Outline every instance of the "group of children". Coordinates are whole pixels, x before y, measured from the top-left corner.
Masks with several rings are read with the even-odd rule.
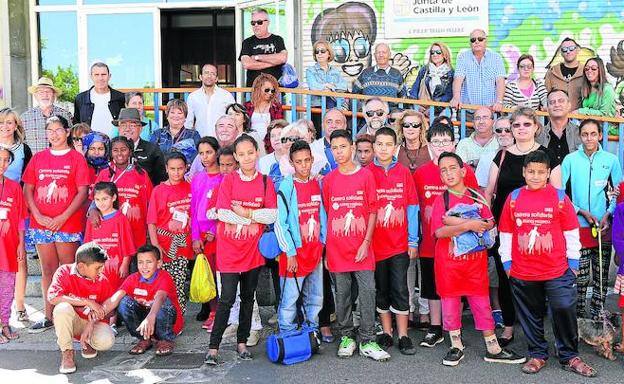
[[[167,180],[154,188],[145,172],[132,161],[134,144],[123,136],[111,140],[111,164],[97,174],[91,193],[92,205],[86,208],[88,185],[85,159],[67,145],[68,123],[53,117],[45,126],[51,147],[35,156],[24,172],[24,200],[18,183],[3,177],[13,153],[0,148],[0,214],[1,248],[8,257],[0,263],[0,317],[3,339],[16,337],[8,325],[17,262],[24,259],[24,223],[28,209],[41,261],[46,310],[40,329],[55,327],[62,356],[61,373],[76,371],[72,341],[79,337],[83,358],[91,358],[114,343],[115,308],[131,334],[140,340],[129,353],[142,354],[155,344],[158,356],[172,353],[176,334],[182,330],[187,301],[185,285],[195,254],[204,253],[221,281],[218,298],[207,304],[211,332],[206,364],[220,364],[218,352],[235,301],[240,298],[239,324],[236,336],[238,357],[244,361],[253,358],[247,347],[259,273],[265,262],[258,245],[271,223],[280,248],[279,269],[281,292],[278,313],[280,331],[295,330],[302,316],[316,328],[323,303],[323,267],[331,272],[335,289],[337,327],[340,335],[337,356],[346,358],[358,353],[378,361],[389,360],[395,325],[400,353],[412,356],[416,351],[407,333],[410,304],[407,276],[410,259],[420,258],[421,275],[420,294],[430,305],[430,326],[420,346],[432,347],[444,341],[443,329],[448,332],[451,346],[442,363],[454,367],[465,357],[461,331],[462,298],[466,298],[486,345],[485,361],[518,364],[527,360],[498,344],[489,296],[487,248],[483,241],[497,223],[500,232],[500,256],[510,279],[517,312],[529,345],[529,358],[522,371],[535,374],[545,365],[548,355],[543,326],[547,304],[553,318],[559,358],[564,368],[589,377],[597,373],[579,358],[576,324],[577,294],[574,282],[579,270],[582,239],[574,205],[566,195],[548,184],[550,160],[541,150],[529,153],[522,168],[526,184],[508,196],[499,223],[494,222],[488,203],[480,193],[474,174],[454,152],[454,129],[444,124],[435,124],[426,132],[432,159],[413,174],[396,160],[397,134],[392,128],[379,128],[372,139],[374,159],[365,167],[354,161],[356,147],[348,130],[335,130],[329,140],[335,169],[321,179],[310,173],[314,159],[310,145],[301,139],[291,144],[288,155],[295,174],[282,178],[276,191],[272,179],[258,173],[258,142],[243,133],[228,150],[211,137],[201,139],[197,147],[204,171],[195,175],[190,183],[184,178],[188,167],[186,157],[173,151],[166,159]],[[357,281],[359,326],[354,327],[352,281]],[[376,336],[375,323],[378,317],[384,332]],[[581,214],[596,225],[595,213]],[[132,259],[136,258],[137,272],[130,274]],[[585,155],[595,160],[600,148]],[[83,227],[85,244],[77,247]],[[461,208],[473,214],[461,215]]]

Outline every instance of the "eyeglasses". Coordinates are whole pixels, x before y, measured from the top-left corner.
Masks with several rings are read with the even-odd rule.
[[[586,72],[591,70],[592,71],[597,71],[600,69],[596,66],[586,66],[584,69],[585,73]]]
[[[561,47],[560,49],[562,53],[566,53],[575,51],[578,48],[575,46],[571,46],[567,47]]]
[[[474,119],[476,121],[487,121],[491,119],[491,116],[475,116]]]
[[[519,65],[519,69],[528,70],[533,69],[533,65],[528,64],[526,65]]]
[[[441,55],[442,53],[442,51],[440,50],[430,50],[430,55]]]
[[[404,129],[409,128],[413,128],[417,129],[422,127],[422,123],[403,123],[402,126]]]
[[[511,128],[495,128],[495,133],[499,134],[503,133],[503,131],[507,133],[511,133]]]
[[[453,142],[449,139],[444,139],[446,140],[433,140],[430,142],[432,146],[438,147],[447,146],[451,144]]]
[[[54,129],[47,129],[45,130],[48,135],[55,134],[59,135],[65,132],[65,128],[58,128]]]
[[[264,22],[268,22],[267,18],[262,20],[253,20],[249,23],[253,26],[257,25],[262,26]]]
[[[289,142],[293,142],[293,143],[297,141],[302,140],[302,138],[297,136],[289,136],[281,138],[281,143],[284,144],[288,143]]]
[[[315,49],[315,54],[322,54],[327,53],[327,50],[325,49],[321,48],[316,50]]]
[[[265,88],[264,91],[264,93],[268,93],[275,94],[276,90],[273,88]]]
[[[378,110],[374,111],[366,111],[366,116],[368,117],[372,117],[376,115],[378,117],[380,117],[384,115],[385,113],[385,111],[381,110]]]
[[[394,124],[396,122],[397,118],[389,117],[388,116],[387,121],[390,124]]]
[[[526,128],[530,128],[535,124],[532,122],[526,122],[522,123],[514,123],[510,126],[515,129],[522,127]]]
[[[478,41],[478,42],[482,42],[486,40],[486,37],[471,37],[470,40],[470,42],[474,44],[474,43]]]

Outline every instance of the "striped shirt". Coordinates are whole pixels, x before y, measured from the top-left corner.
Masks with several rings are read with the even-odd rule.
[[[70,112],[58,106],[53,105],[51,114],[47,116],[44,115],[40,107],[34,107],[24,112],[20,117],[22,121],[25,133],[25,141],[31,148],[33,155],[49,147],[45,131],[45,124],[47,119],[52,116],[61,116],[68,120],[68,122],[71,126],[72,120],[72,116]]]
[[[539,110],[541,106],[544,111],[546,109],[547,97],[547,91],[542,80],[541,79],[533,80],[533,90],[531,96],[527,97],[520,89],[517,80],[507,82],[503,101],[503,105],[505,108],[528,107],[534,110]]]
[[[507,75],[502,57],[496,52],[487,49],[482,59],[478,62],[471,50],[463,51],[458,55],[455,73],[455,77],[460,77],[464,79],[461,91],[461,102],[464,104],[469,104],[487,106],[493,105],[496,101],[496,80]]]
[[[365,95],[373,96],[404,97],[408,95],[402,74],[397,69],[390,67],[384,69],[380,69],[376,66],[367,68],[362,72],[354,82],[352,86],[352,93],[357,93]]]

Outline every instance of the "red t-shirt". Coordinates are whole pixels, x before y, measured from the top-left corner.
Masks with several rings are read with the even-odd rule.
[[[175,285],[171,276],[166,270],[159,269],[150,280],[144,280],[139,272],[134,273],[127,277],[119,289],[125,292],[127,296],[131,297],[144,307],[151,308],[155,297],[158,291],[165,291],[167,296],[174,306],[176,310],[176,320],[173,329],[176,334],[180,333],[184,324],[184,319],[177,295]]]
[[[24,231],[24,221],[28,215],[23,196],[20,184],[10,179],[4,177],[0,195],[0,271],[11,272],[17,272],[18,268],[17,259],[17,250],[20,240],[19,231]]]
[[[49,148],[34,155],[27,167],[22,178],[23,182],[34,186],[34,202],[41,214],[53,218],[59,216],[69,207],[76,195],[80,186],[89,186],[91,181],[89,177],[89,168],[83,156],[73,149],[63,155],[57,156],[52,154]],[[85,213],[83,209],[78,209],[57,232],[74,233],[79,233],[83,231],[85,222]],[[30,227],[34,229],[47,229],[33,219],[30,223]]]
[[[579,223],[573,206],[567,195],[564,199],[563,207],[559,208],[559,199],[556,188],[548,185],[540,190],[533,190],[523,187],[515,202],[515,207],[511,209],[511,193],[507,198],[500,218],[499,231],[512,234],[512,259],[510,275],[516,278],[529,281],[541,281],[548,280],[562,276],[569,266],[566,251],[566,242],[563,232],[579,228]]]
[[[185,234],[185,246],[178,248],[176,257],[184,257],[188,259],[192,259],[194,255],[191,247],[190,224],[190,210],[191,196],[190,183],[183,181],[176,185],[170,185],[166,183],[161,183],[153,190],[148,208],[147,220],[147,224],[153,224],[158,228],[163,229],[172,234]],[[158,234],[158,240],[159,244],[166,252],[170,249],[173,239],[169,236]],[[166,254],[162,256],[164,262],[170,262],[171,260]]]
[[[370,214],[377,212],[377,201],[375,179],[370,170],[363,168],[352,174],[346,176],[336,169],[329,173],[323,180],[323,198],[324,206],[327,212],[327,230],[326,253],[329,272],[348,272],[375,269],[375,259],[372,244],[369,248],[368,256],[358,263],[355,262],[357,252],[365,238]]]
[[[396,255],[407,252],[408,246],[408,234],[407,207],[411,205],[418,205],[418,200],[413,179],[408,168],[399,163],[394,164],[386,173],[383,167],[371,163],[367,167],[374,175],[376,185],[377,201],[377,220],[375,228],[373,245],[376,261],[381,261]]]
[[[89,299],[101,304],[113,295],[114,290],[105,274],[100,274],[94,281],[81,276],[77,271],[76,263],[70,264],[61,265],[54,274],[52,282],[47,293],[48,301],[60,296],[68,296],[85,299]],[[76,307],[75,305],[74,309],[79,316],[84,319],[88,319],[88,311],[86,307]]]
[[[435,253],[435,239],[432,235],[431,226],[431,222],[433,206],[436,197],[442,194],[446,189],[446,185],[442,182],[438,166],[432,160],[419,167],[413,174],[415,184],[418,196],[421,230],[421,235],[419,247],[419,257],[433,258]],[[479,189],[477,180],[471,168],[466,166],[466,174],[464,178],[464,184],[468,187],[478,191]]]
[[[136,252],[136,248],[133,240],[131,227],[126,217],[118,211],[110,217],[101,221],[100,227],[94,229],[90,221],[87,222],[85,233],[85,242],[94,241],[104,249],[108,255],[108,259],[105,265],[104,272],[110,279],[112,286],[116,288],[120,286],[122,282],[118,277],[119,269],[124,258],[133,256]]]
[[[488,268],[488,255],[486,250],[458,256],[454,256],[452,238],[437,238],[435,245],[435,257],[434,262],[436,286],[438,294],[442,297],[469,296],[487,296],[489,291]],[[431,236],[435,237],[435,230],[444,227],[442,217],[446,214],[443,196],[438,196],[434,202],[431,223]],[[465,191],[464,196],[458,197],[449,192],[449,209],[460,203],[469,204],[475,203],[469,191]],[[480,204],[480,216],[484,219],[494,219],[488,206]]]
[[[217,227],[217,252],[216,263],[218,272],[235,273],[246,272],[263,265],[265,261],[259,251],[258,244],[265,226],[259,223],[252,223],[248,225],[238,225],[219,221]],[[216,209],[231,209],[233,204],[252,209],[268,208],[277,209],[275,187],[270,178],[266,176],[266,188],[265,188],[262,175],[258,174],[252,181],[242,181],[239,172],[233,172],[225,176],[219,188]]]
[[[302,243],[301,247],[297,249],[296,259],[298,267],[296,272],[297,277],[302,277],[306,276],[315,270],[319,263],[323,252],[323,245],[320,241],[320,216],[321,194],[319,183],[314,180],[304,183],[294,180],[294,186],[296,191],[297,203],[299,215],[299,225]],[[279,259],[279,272],[280,276],[286,276],[287,262],[287,257],[284,252]],[[287,276],[292,277],[292,272]]]
[[[96,183],[102,181],[110,181],[115,183],[118,189],[118,193],[119,209],[129,221],[132,229],[134,244],[138,247],[146,243],[147,235],[146,224],[146,220],[148,205],[153,189],[151,181],[147,172],[143,170],[143,174],[140,174],[134,166],[125,171],[117,171],[111,179],[109,170],[105,169],[100,172],[97,177]]]

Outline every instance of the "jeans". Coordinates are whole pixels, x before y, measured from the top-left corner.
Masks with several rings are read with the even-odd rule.
[[[237,293],[237,287],[240,281],[240,300],[239,325],[237,331],[237,343],[246,343],[250,332],[255,291],[257,286],[260,269],[262,267],[258,267],[249,271],[240,273],[220,273],[221,279],[221,293],[218,304],[213,329],[210,338],[209,349],[218,349],[222,340],[223,334],[227,326],[231,308],[235,301]]]
[[[323,304],[323,278],[322,263],[319,262],[316,268],[307,277],[296,277],[303,296],[303,308],[308,321],[312,327],[317,329],[319,325],[318,320],[318,316]],[[278,314],[278,319],[280,332],[292,331],[297,329],[297,325],[295,321],[297,313],[297,301],[300,295],[294,277],[283,278],[283,276],[280,280],[283,288]]]
[[[577,297],[576,277],[571,270],[567,269],[563,275],[554,279],[543,281],[530,281],[520,280],[512,277],[509,279],[518,318],[526,336],[530,358],[548,359],[548,344],[544,337],[544,318],[546,314],[546,302],[550,308],[552,324],[559,356],[560,363],[565,363],[578,355],[578,330],[576,313]]]
[[[344,272],[340,272],[334,273],[336,288],[336,312],[340,336],[347,336],[355,339],[353,322],[351,294],[352,280],[356,278],[359,290],[359,303],[358,308],[360,312],[360,326],[358,332],[360,336],[360,342],[365,343],[374,339],[375,335],[374,329],[375,321],[375,280],[373,271],[365,270],[364,271]]]
[[[150,308],[144,306],[131,297],[126,295],[121,301],[118,308],[118,314],[126,325],[129,333],[136,338],[143,339],[143,337],[137,329],[150,312]],[[159,340],[173,341],[176,336],[173,330],[177,315],[176,309],[168,297],[166,298],[158,312],[156,318],[154,333],[155,338]]]

